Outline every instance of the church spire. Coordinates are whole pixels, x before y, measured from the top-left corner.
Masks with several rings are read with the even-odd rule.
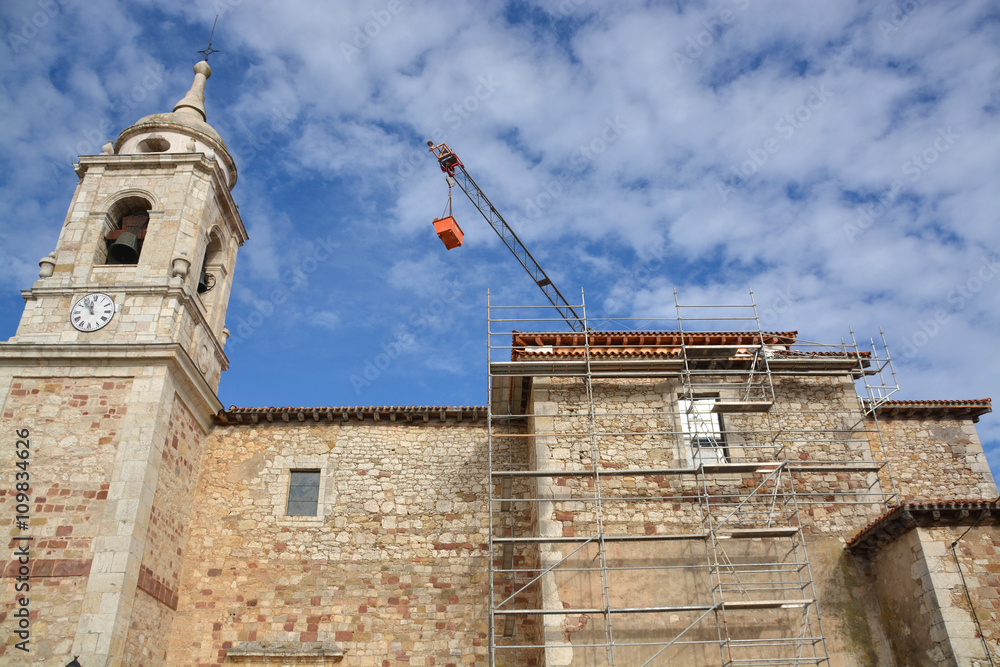
[[[204,94],[206,82],[211,75],[211,69],[206,59],[197,63],[194,67],[195,76],[190,89],[184,97],[174,105],[173,113],[195,117],[203,121],[208,121],[204,106]]]

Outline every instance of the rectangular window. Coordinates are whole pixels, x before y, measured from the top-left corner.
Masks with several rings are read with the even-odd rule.
[[[685,443],[690,447],[694,464],[725,463],[729,459],[722,430],[721,415],[712,411],[716,397],[679,401]]]
[[[291,470],[290,478],[286,516],[316,516],[317,512],[319,496],[320,470]]]

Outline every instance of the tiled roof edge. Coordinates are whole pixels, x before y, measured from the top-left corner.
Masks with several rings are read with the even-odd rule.
[[[232,406],[227,410],[222,410],[214,417],[217,425],[249,425],[261,423],[306,423],[331,422],[344,423],[375,422],[401,423],[426,422],[442,423],[447,422],[485,422],[487,407],[481,406],[333,406],[311,407],[242,407]]]
[[[846,548],[853,553],[873,556],[886,545],[915,527],[922,526],[951,525],[970,525],[974,523],[987,521],[1000,522],[1000,497],[993,499],[947,499],[906,501],[871,522],[846,544]]]
[[[879,416],[885,418],[917,418],[947,416],[957,418],[967,418],[977,422],[980,416],[992,412],[991,401],[990,397],[980,399],[952,400],[892,400],[884,401],[875,408],[875,413]],[[865,408],[868,409],[869,401],[864,400]]]

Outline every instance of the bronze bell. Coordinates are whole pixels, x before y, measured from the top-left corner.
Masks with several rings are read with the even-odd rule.
[[[198,283],[197,292],[200,294],[204,293],[208,291],[212,288],[213,284],[210,284],[210,277],[208,273],[207,274],[207,269],[203,267],[202,271],[201,271]]]
[[[136,235],[130,232],[121,232],[118,237],[109,249],[109,255],[121,264],[136,264],[138,260],[140,247],[138,239]]]

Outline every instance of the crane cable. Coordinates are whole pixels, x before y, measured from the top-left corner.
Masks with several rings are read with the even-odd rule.
[[[448,188],[448,198],[445,210],[446,215],[442,217],[452,217],[452,185],[449,179]]]

